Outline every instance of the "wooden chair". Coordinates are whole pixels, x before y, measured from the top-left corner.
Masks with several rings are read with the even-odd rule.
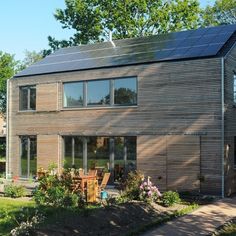
[[[81,167],[79,170],[79,175],[80,177],[84,176],[84,171]]]
[[[72,192],[72,193],[76,193],[81,191],[82,189],[81,183],[81,179],[77,177],[73,177],[72,179],[72,183],[70,187]]]
[[[95,169],[96,170],[92,169],[91,169],[88,171],[88,175],[91,176],[96,176],[97,174],[97,170]]]
[[[100,196],[101,191],[105,189],[106,187],[111,174],[109,173],[105,173],[103,177],[102,181],[98,188],[98,193]]]

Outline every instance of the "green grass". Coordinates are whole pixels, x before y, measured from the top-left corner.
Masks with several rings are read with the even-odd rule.
[[[21,211],[22,207],[27,207],[28,209],[32,209],[35,207],[35,203],[33,201],[23,200],[8,198],[4,198],[0,197],[0,235],[4,236],[8,236],[10,231],[15,227],[17,226],[17,224],[15,220],[15,217],[17,217]]]
[[[229,223],[222,227],[222,229],[217,232],[217,235],[224,236],[236,236],[236,222],[231,222],[233,223]]]

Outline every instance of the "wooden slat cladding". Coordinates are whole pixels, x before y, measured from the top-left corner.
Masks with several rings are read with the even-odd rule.
[[[145,175],[145,176],[149,176],[151,177],[151,181],[156,184],[161,191],[165,191],[167,189],[166,182],[166,157],[167,153],[166,138],[165,136],[158,136],[144,135],[146,136],[141,136],[137,138],[137,168],[142,171]]]
[[[234,142],[234,138],[236,135],[236,108],[234,102],[234,87],[233,89],[234,84],[233,77],[236,72],[236,47],[227,56],[225,60],[225,79],[224,83],[225,89],[225,195],[229,195],[236,192],[236,169],[234,166],[234,157],[235,153],[234,146],[235,148]]]
[[[51,84],[38,84],[36,87],[36,93],[37,91],[36,100],[36,107],[37,111],[54,111],[58,109],[58,83],[53,83]]]
[[[37,157],[38,159],[37,164],[37,168],[39,168],[41,167],[45,169],[48,169],[49,165],[53,163],[55,163],[58,167],[59,159],[58,153],[59,145],[59,139],[58,135],[38,135],[37,138]]]
[[[168,136],[167,141],[167,183],[168,189],[172,190],[185,191],[195,191],[199,192],[200,188],[200,183],[199,179],[200,175],[200,138],[197,136],[183,136],[178,135],[174,136]]]
[[[200,175],[200,138],[197,136],[169,135],[167,136],[152,136],[142,136],[138,137],[137,143],[138,153],[138,159],[137,161],[138,169],[142,171],[146,176],[150,176],[155,184],[159,187],[161,191],[167,190],[190,191],[200,191],[200,183],[199,179]]]
[[[213,58],[211,59],[191,60],[126,66],[114,68],[107,68],[83,71],[26,77],[11,80],[12,87],[11,106],[10,116],[11,122],[11,132],[10,139],[16,135],[27,134],[50,135],[76,134],[81,135],[95,135],[120,136],[127,135],[138,136],[138,140],[152,135],[157,136],[174,134],[178,135],[189,134],[196,134],[206,138],[210,137],[211,141],[201,147],[201,163],[204,163],[204,168],[203,173],[208,176],[203,184],[205,193],[210,192],[220,194],[221,178],[221,157],[219,152],[221,131],[221,62],[220,58]],[[68,81],[75,81],[101,79],[122,77],[137,76],[138,80],[138,106],[134,107],[87,109],[74,109],[62,110],[62,83]],[[59,111],[52,110],[47,113],[47,110],[34,112],[18,112],[19,97],[17,97],[19,86],[30,84],[36,84],[36,86],[49,86],[54,91],[56,91],[57,83],[59,83],[58,97]],[[139,151],[137,159],[140,166],[146,164],[145,155]],[[152,147],[144,143],[142,149],[142,142],[137,141],[141,146],[137,149],[152,153]],[[155,157],[155,150],[152,157],[150,153],[150,159]],[[217,186],[214,190],[210,189],[213,185]],[[50,98],[54,99],[52,95]],[[162,186],[164,186],[164,179]]]

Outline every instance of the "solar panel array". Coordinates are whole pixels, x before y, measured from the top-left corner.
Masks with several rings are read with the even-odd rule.
[[[117,40],[114,41],[115,46],[110,42],[106,42],[74,47],[60,49],[42,60],[30,66],[16,75],[15,77],[53,73],[89,69],[136,64],[141,63],[165,61],[181,59],[197,58],[215,56],[226,43],[236,30],[236,25],[227,25],[223,26],[213,27],[165,34],[162,34],[153,36],[129,39]]]

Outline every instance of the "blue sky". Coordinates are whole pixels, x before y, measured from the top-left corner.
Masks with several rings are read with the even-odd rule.
[[[61,28],[61,24],[55,20],[53,14],[56,8],[64,8],[65,6],[64,0],[2,0],[0,4],[0,51],[7,52],[15,55],[16,59],[24,59],[24,52],[26,49],[30,51],[39,51],[43,49],[48,48],[48,42],[47,38],[49,35],[53,36],[58,39],[66,39],[73,34],[72,31],[66,30]],[[201,0],[201,5],[204,6],[208,3],[212,4],[215,1],[211,0]]]

